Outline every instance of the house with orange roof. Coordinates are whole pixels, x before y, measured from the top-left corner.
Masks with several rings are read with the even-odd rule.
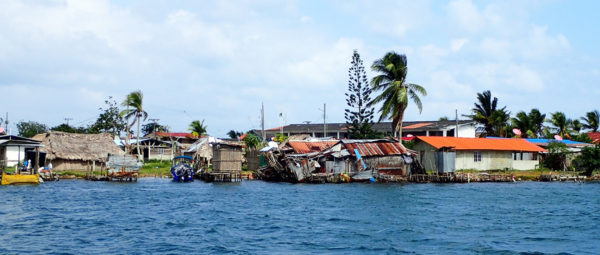
[[[413,149],[417,151],[420,162],[427,171],[452,172],[455,170],[502,170],[506,169],[513,170],[529,170],[538,168],[540,163],[540,158],[539,153],[546,152],[546,150],[524,139],[484,138],[437,137],[431,136],[418,136]]]

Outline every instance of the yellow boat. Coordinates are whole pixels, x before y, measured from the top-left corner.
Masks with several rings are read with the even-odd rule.
[[[9,175],[3,172],[2,174],[1,185],[22,184],[39,184],[39,174],[22,175],[22,174]]]

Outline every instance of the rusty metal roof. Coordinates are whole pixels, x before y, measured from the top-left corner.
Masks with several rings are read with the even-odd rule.
[[[354,150],[357,149],[362,157],[380,156],[399,155],[406,153],[407,149],[403,145],[396,141],[390,140],[342,140],[343,143],[352,156],[356,156]]]
[[[288,142],[289,146],[293,149],[295,153],[300,154],[310,153],[315,152],[319,152],[329,148],[340,142],[337,140],[329,140],[327,141],[290,141]]]

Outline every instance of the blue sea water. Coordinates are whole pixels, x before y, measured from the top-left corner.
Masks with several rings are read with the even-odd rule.
[[[320,185],[273,183],[250,181],[235,184],[173,183],[168,180],[148,178],[134,183],[114,183],[67,180],[35,186],[0,186],[0,254],[48,253],[59,254],[218,254],[223,253],[246,254],[466,254],[600,254],[600,183],[541,183],[535,182],[507,183],[435,184],[328,184]]]

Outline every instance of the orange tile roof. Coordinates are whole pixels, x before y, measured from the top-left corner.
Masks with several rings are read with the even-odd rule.
[[[432,125],[434,123],[416,123],[418,124],[407,125],[409,126],[404,126],[403,129],[414,129],[426,126]]]
[[[438,149],[445,147],[451,147],[455,150],[477,150],[500,151],[514,151],[537,152],[544,152],[546,150],[524,139],[508,138],[466,138],[454,137],[426,136],[417,136],[418,139]]]
[[[331,140],[327,141],[320,141],[316,142],[302,141],[290,141],[288,142],[289,146],[291,146],[295,153],[302,154],[314,152],[318,152],[322,151],[331,147],[340,142],[337,140]]]

